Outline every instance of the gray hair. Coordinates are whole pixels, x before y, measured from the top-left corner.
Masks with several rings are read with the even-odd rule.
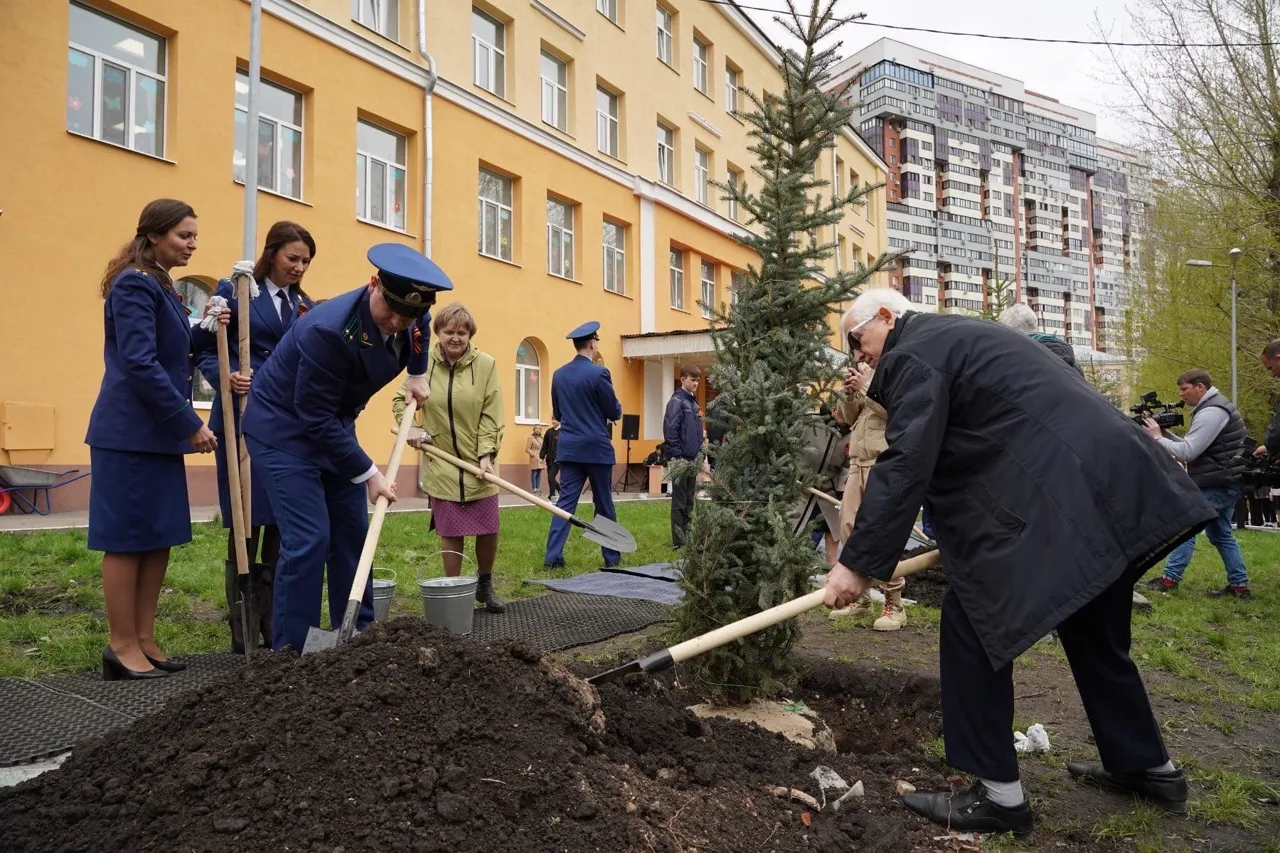
[[[1017,303],[1006,308],[1000,313],[997,322],[1013,330],[1027,334],[1035,334],[1038,330],[1038,320],[1033,310],[1024,303]]]
[[[911,302],[899,292],[891,288],[874,288],[865,291],[856,297],[842,319],[842,324],[846,327],[869,320],[882,308],[886,308],[896,317],[900,317],[907,312],[913,310]]]

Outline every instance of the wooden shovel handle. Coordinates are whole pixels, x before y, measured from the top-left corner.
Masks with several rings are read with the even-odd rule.
[[[824,599],[825,590],[819,589],[805,595],[670,647],[668,652],[673,662],[678,663],[804,613],[822,604]],[[940,561],[940,552],[934,551],[899,562],[892,579],[898,579],[938,565]]]
[[[576,518],[572,514],[560,508],[555,504],[525,490],[495,475],[482,471],[479,467],[458,458],[431,444],[422,444],[420,450],[452,464],[478,478],[491,483],[536,505],[567,521],[573,522]]]
[[[227,466],[228,488],[231,507],[231,519],[238,575],[249,574],[242,486],[238,461],[238,448],[244,443],[237,437],[230,381],[228,334],[225,325],[218,323],[215,331],[218,355],[219,376],[224,435],[223,447],[217,452],[224,452]]]
[[[383,523],[390,503],[386,497],[381,495],[377,498],[362,549],[348,602],[357,602],[361,600],[370,574]],[[411,396],[407,396],[405,410],[402,416],[385,476],[389,483],[394,483],[396,479],[415,413],[417,409],[417,401]]]
[[[236,282],[237,304],[238,346],[240,373],[248,377],[251,371],[250,332],[251,329],[250,307],[252,276],[241,274]],[[246,442],[240,441],[238,447],[239,476],[243,517],[246,524],[245,535],[249,534],[247,524],[252,520],[251,465]],[[248,394],[239,397],[239,412],[242,424],[247,405]]]
[[[807,487],[806,490],[809,494],[837,507],[840,507],[841,503],[838,499],[822,491],[812,487]]]

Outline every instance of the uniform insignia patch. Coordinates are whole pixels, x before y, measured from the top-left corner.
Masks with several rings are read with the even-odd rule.
[[[412,347],[413,354],[422,354],[422,336],[421,329],[415,325],[412,329],[411,333]]]

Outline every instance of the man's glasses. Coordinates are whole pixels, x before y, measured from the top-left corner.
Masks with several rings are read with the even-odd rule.
[[[878,315],[871,315],[873,316],[859,323],[847,332],[847,340],[849,347],[849,352],[853,353],[861,348],[861,343],[860,336],[861,330],[871,322],[876,319]]]

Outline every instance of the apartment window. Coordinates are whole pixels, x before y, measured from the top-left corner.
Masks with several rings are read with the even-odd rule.
[[[597,115],[597,146],[599,151],[615,158],[619,157],[619,99],[617,95],[597,85],[596,95]]]
[[[701,293],[702,317],[710,320],[715,304],[715,265],[707,261],[701,261]]]
[[[568,111],[567,64],[544,50],[541,54],[542,116],[542,120],[546,123],[567,132]]]
[[[406,180],[407,144],[404,136],[383,129],[361,119],[357,124],[357,218],[389,226],[402,231],[406,229]]]
[[[709,46],[695,37],[693,43],[694,47],[693,56],[694,85],[696,89],[704,94],[709,94]]]
[[[673,309],[685,310],[684,258],[684,251],[673,247],[670,251],[669,263],[670,293],[670,304]]]
[[[354,20],[388,38],[394,40],[398,39],[399,8],[398,0],[352,0],[352,16]]]
[[[257,135],[258,186],[295,199],[302,198],[302,151],[303,95],[262,79],[259,89],[259,123]],[[235,118],[236,148],[233,154],[233,172],[235,180],[244,182],[248,148],[247,135],[249,78],[247,72],[237,69],[235,88]]]
[[[625,293],[625,226],[606,220],[603,224],[603,251],[604,289],[619,294]]]
[[[213,290],[206,284],[195,278],[182,278],[174,282],[174,288],[193,319],[202,317],[205,306]],[[199,370],[193,373],[192,400],[197,408],[208,408],[212,403],[215,392]]]
[[[695,148],[695,188],[696,200],[701,204],[709,206],[709,184],[711,172],[711,154],[704,149]]]
[[[725,110],[730,113],[737,113],[739,107],[740,71],[731,65],[726,64],[725,75]]]
[[[472,14],[473,34],[474,72],[475,84],[500,97],[505,97],[505,25],[480,10],[473,7]]]
[[[166,40],[88,8],[71,4],[69,29],[66,125],[68,131],[159,157],[164,155],[165,103],[167,52]]]
[[[518,347],[516,361],[516,408],[517,418],[532,421],[540,420],[540,363],[535,346],[526,338]]]
[[[669,66],[674,66],[674,45],[675,17],[673,13],[659,4],[656,11],[657,19],[656,26],[657,48],[657,56],[661,61]]]
[[[482,168],[479,171],[478,241],[478,250],[481,254],[506,261],[513,261],[513,183],[511,179]]]
[[[546,204],[547,222],[547,266],[550,274],[569,279],[574,279],[574,207],[567,203],[549,197]]]
[[[729,300],[731,306],[736,305],[739,300],[741,290],[746,286],[746,272],[739,270],[731,271]]]
[[[657,154],[658,176],[660,181],[670,186],[675,186],[675,131],[659,122],[657,126]]]
[[[619,19],[619,5],[622,0],[596,0],[596,8],[599,13],[603,15],[616,25]]]
[[[726,168],[726,183],[729,187],[740,190],[742,186],[742,173],[731,167]],[[737,199],[730,194],[727,199],[729,218],[735,221],[739,221],[739,203]]]

